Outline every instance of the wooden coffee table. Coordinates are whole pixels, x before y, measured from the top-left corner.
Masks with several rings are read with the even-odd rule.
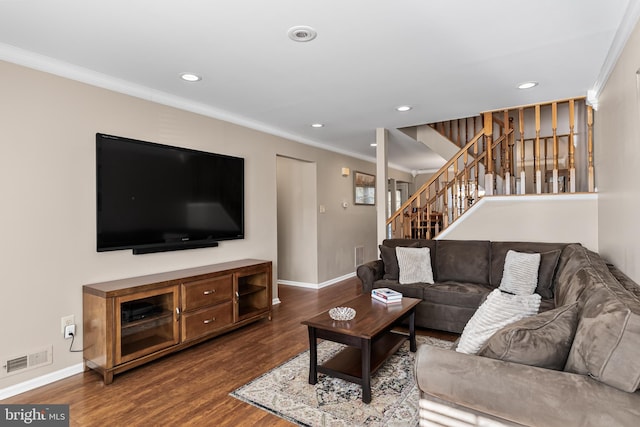
[[[408,338],[411,352],[416,352],[415,327],[415,308],[421,300],[413,298],[402,298],[402,303],[388,304],[375,300],[368,293],[339,305],[356,309],[356,317],[349,321],[336,321],[330,318],[328,310],[302,322],[308,329],[310,348],[310,361],[309,384],[316,384],[318,372],[362,385],[364,403],[371,403],[371,376]],[[348,346],[322,365],[317,365],[317,339],[323,339],[348,345]],[[407,317],[409,321],[409,335],[397,333],[391,330]]]

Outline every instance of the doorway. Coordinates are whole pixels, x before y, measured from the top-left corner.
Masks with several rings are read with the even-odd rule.
[[[317,176],[315,163],[283,156],[277,156],[276,174],[277,178],[277,237],[278,257],[277,261],[278,281],[300,285],[317,284],[318,279],[317,228]]]

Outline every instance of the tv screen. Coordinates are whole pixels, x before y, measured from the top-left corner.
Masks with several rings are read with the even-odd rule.
[[[97,251],[133,249],[134,253],[144,253],[212,246],[217,246],[217,241],[244,238],[244,159],[98,133],[96,137],[97,185]]]

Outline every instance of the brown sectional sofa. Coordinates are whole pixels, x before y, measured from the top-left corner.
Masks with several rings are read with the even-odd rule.
[[[363,292],[368,293],[374,288],[387,287],[401,292],[404,296],[423,299],[416,309],[416,326],[420,327],[460,333],[486,296],[500,284],[506,253],[510,249],[522,252],[537,252],[542,253],[540,276],[544,276],[544,289],[539,289],[543,299],[541,311],[553,308],[552,291],[549,289],[560,253],[568,244],[563,243],[507,242],[407,239],[387,239],[380,245],[381,259],[372,261],[357,267],[357,275],[362,282]],[[398,280],[398,268],[395,253],[395,246],[429,247],[435,284],[400,284]]]
[[[551,298],[544,298],[539,315],[523,319],[496,332],[475,356],[425,345],[420,346],[416,355],[415,374],[421,393],[420,414],[426,425],[436,417],[456,417],[456,408],[467,416],[494,420],[495,425],[558,426],[640,426],[640,287],[616,268],[608,264],[597,254],[577,244],[552,244],[515,242],[470,242],[467,249],[464,242],[393,240],[384,242],[384,246],[433,245],[432,261],[435,283],[396,288],[393,279],[383,279],[385,267],[380,260],[357,269],[365,290],[370,286],[385,286],[400,290],[410,289],[414,296],[422,294],[425,300],[420,306],[420,326],[459,332],[476,302],[480,305],[484,292],[498,286],[506,250],[545,252],[548,259],[557,249],[561,251],[551,272]],[[453,270],[453,252],[459,255],[457,264],[464,272],[457,276],[448,276]],[[484,267],[468,258],[472,253],[483,254]],[[478,272],[481,280],[470,276],[469,272]],[[548,275],[540,265],[539,276]],[[456,279],[463,279],[455,292]],[[452,294],[450,299],[444,298],[448,291]],[[553,370],[549,365],[549,356],[553,361]],[[547,259],[545,269],[552,263]],[[450,258],[438,259],[443,254]],[[448,263],[450,268],[441,270]]]

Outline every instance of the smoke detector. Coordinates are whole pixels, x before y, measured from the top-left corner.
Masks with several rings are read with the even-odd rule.
[[[316,38],[317,34],[316,30],[311,27],[307,26],[294,26],[289,29],[287,33],[290,39],[297,42],[308,42]]]

